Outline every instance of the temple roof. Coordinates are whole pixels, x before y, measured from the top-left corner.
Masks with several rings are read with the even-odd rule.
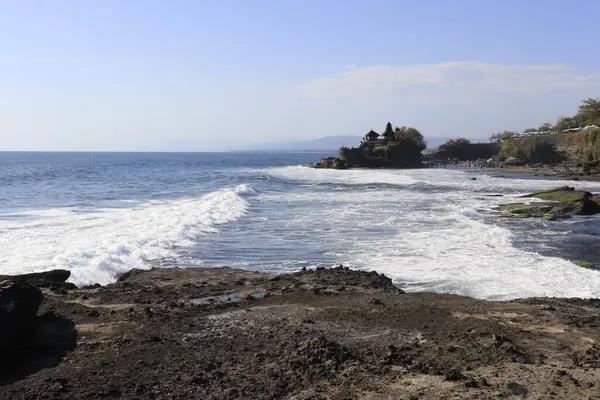
[[[375,139],[379,137],[380,135],[376,132],[373,130],[371,130],[364,136],[371,139]]]

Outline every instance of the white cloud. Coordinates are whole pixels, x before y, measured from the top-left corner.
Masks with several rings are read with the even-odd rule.
[[[503,65],[478,62],[451,62],[438,64],[402,66],[382,65],[358,67],[350,64],[337,76],[318,78],[298,88],[296,92],[300,97],[323,98],[380,95],[406,95],[411,96],[415,93],[459,96],[463,95],[485,97],[501,94],[541,95],[572,92],[583,89],[594,90],[600,89],[600,73],[583,73],[569,67],[558,65]]]

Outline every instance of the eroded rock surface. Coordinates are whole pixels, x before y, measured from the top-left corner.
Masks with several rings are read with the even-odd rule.
[[[114,284],[59,293],[45,290],[40,313],[49,313],[76,322],[77,345],[65,354],[62,362],[34,371],[0,387],[0,399],[70,399],[93,398],[163,399],[482,399],[513,398],[544,399],[598,399],[600,376],[599,350],[600,304],[599,300],[535,298],[508,302],[488,302],[460,296],[428,293],[402,293],[387,277],[373,272],[358,272],[343,267],[278,275],[231,269],[171,269],[133,270]]]

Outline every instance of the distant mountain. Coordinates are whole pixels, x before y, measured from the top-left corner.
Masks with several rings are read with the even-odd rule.
[[[340,147],[344,146],[349,147],[357,147],[363,139],[363,136],[351,135],[340,135],[338,136],[328,136],[316,139],[287,141],[272,141],[255,144],[239,145],[241,144],[224,144],[220,142],[211,141],[187,140],[180,140],[133,149],[133,151],[155,151],[178,152],[193,152],[197,151],[204,152],[218,151],[265,152],[279,151],[286,152],[333,152],[337,153]],[[452,137],[432,137],[424,136],[429,149],[435,149]],[[487,143],[487,139],[477,139],[469,139],[473,142],[483,141]]]
[[[334,151],[338,151],[340,147],[345,146],[351,147],[359,145],[362,139],[362,136],[343,135],[339,136],[329,136],[316,139],[285,142],[271,142],[255,145],[248,149],[250,151]]]
[[[341,135],[337,136],[328,136],[316,139],[308,140],[301,140],[285,142],[268,142],[255,145],[242,149],[235,149],[242,151],[326,151],[324,152],[333,151],[337,152],[341,146],[352,147],[357,147],[363,139],[363,136],[349,135]],[[452,138],[457,138],[461,136],[451,137],[430,137],[424,136],[427,143],[428,149],[435,149]],[[472,138],[471,141],[476,142],[482,141],[487,143],[487,139],[481,138]]]

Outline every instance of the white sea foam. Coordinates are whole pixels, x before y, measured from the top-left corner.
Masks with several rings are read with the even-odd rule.
[[[68,208],[32,211],[23,213],[33,218],[14,220],[10,218],[0,219],[0,244],[2,251],[0,262],[0,274],[15,274],[59,268],[66,268],[72,271],[71,281],[80,285],[98,282],[104,284],[113,281],[117,275],[133,268],[149,268],[148,261],[176,257],[175,249],[191,245],[202,236],[216,231],[218,225],[239,219],[247,212],[248,204],[244,197],[256,193],[247,185],[240,185],[233,188],[220,190],[195,198],[140,203],[131,208],[110,208],[81,213],[75,208]]]
[[[382,184],[405,185],[409,185],[419,182],[415,179],[405,174],[399,174],[393,170],[359,170],[355,169],[349,170],[318,169],[299,166],[289,166],[291,167],[276,168],[269,170],[270,175],[277,177],[317,183],[343,183],[366,184]]]
[[[310,193],[289,195],[288,199],[296,204],[313,201],[319,203],[311,215],[299,216],[288,221],[288,230],[301,230],[304,225],[316,230],[331,227],[331,252],[337,261],[353,268],[381,271],[409,290],[424,290],[454,293],[490,299],[507,299],[532,296],[567,296],[600,297],[600,272],[581,268],[566,260],[556,257],[549,257],[524,250],[510,230],[497,224],[484,222],[476,210],[489,209],[498,204],[507,202],[524,193],[568,184],[581,189],[599,191],[599,183],[497,178],[478,174],[476,180],[470,180],[468,173],[450,170],[379,171],[375,170],[353,170],[349,171],[317,170],[300,167],[287,167],[270,170],[272,175],[301,182],[345,184],[346,188],[340,196],[339,191],[322,192],[312,198]],[[385,186],[375,189],[360,187],[366,183],[382,183],[399,186],[397,188]],[[495,192],[504,193],[503,197],[478,196],[477,192],[487,193]]]

